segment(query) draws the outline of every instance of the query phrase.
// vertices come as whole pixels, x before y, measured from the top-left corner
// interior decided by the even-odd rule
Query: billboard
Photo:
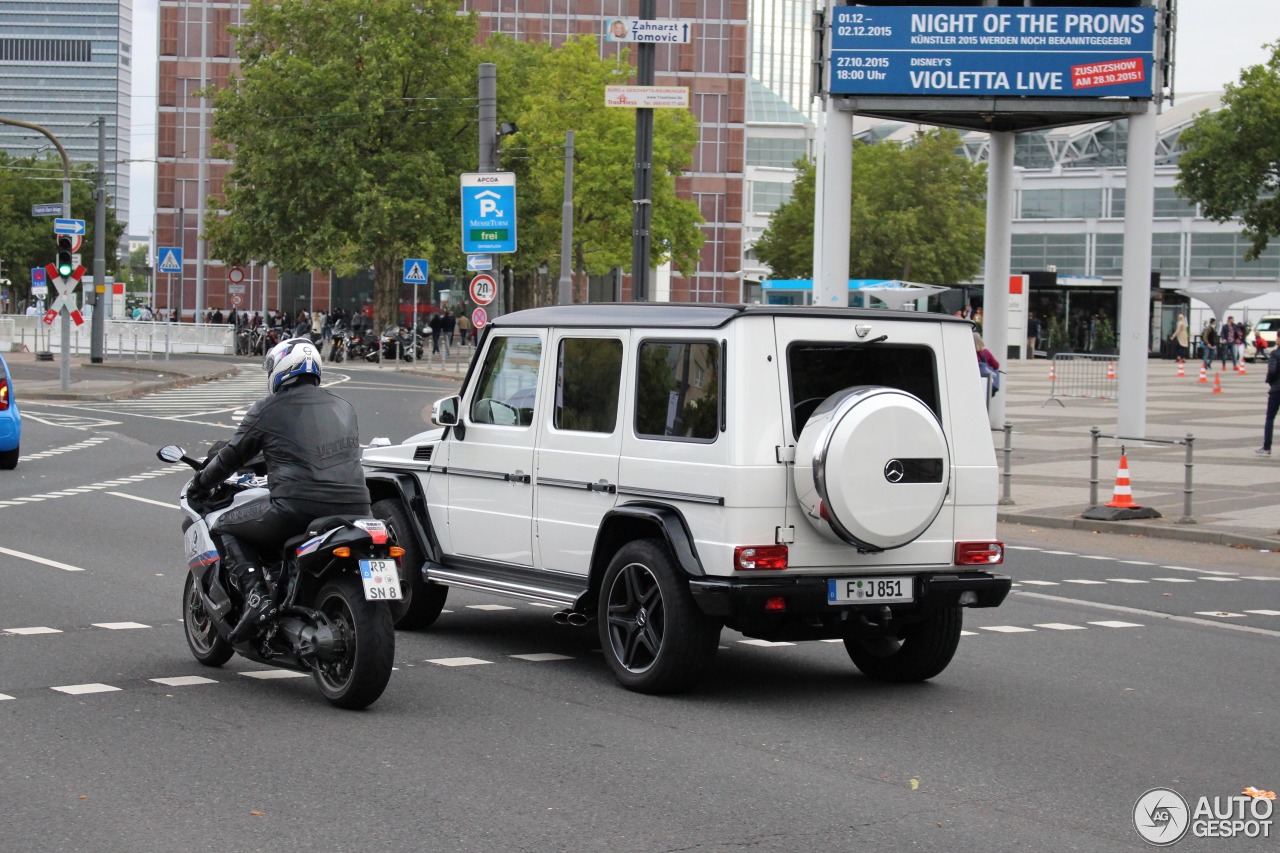
[[[1061,97],[1076,98],[1152,98],[1156,36],[1155,11],[1152,7],[877,7],[837,6],[831,30],[829,93],[836,95]]]

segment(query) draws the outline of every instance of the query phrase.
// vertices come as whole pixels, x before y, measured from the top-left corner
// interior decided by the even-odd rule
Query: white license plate
[[[913,577],[872,577],[828,579],[828,600],[830,604],[907,602],[913,602]]]
[[[390,559],[381,560],[359,560],[359,566],[366,600],[375,601],[398,601],[402,597],[396,562]]]

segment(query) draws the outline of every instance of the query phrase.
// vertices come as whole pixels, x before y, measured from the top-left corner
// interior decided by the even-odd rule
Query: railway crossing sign
[[[84,267],[78,265],[67,278],[57,276],[57,269],[50,264],[46,269],[48,279],[52,281],[58,295],[43,316],[43,323],[51,325],[62,309],[66,309],[74,323],[78,326],[82,325],[84,320],[77,306],[74,290],[79,284],[86,271]]]

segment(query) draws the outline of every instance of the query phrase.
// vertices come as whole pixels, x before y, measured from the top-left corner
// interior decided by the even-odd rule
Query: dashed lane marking
[[[458,667],[489,664],[493,662],[472,657],[451,657],[453,658],[429,659],[423,662],[436,664],[441,666],[452,667]]]
[[[1096,621],[1087,623],[1090,624],[1105,627],[1116,628],[1139,627],[1144,627],[1140,624],[1121,621]]]
[[[110,495],[128,499],[161,507],[168,509],[175,509],[179,507],[177,503],[164,502],[132,495],[125,493],[112,491],[105,493]]]
[[[92,623],[93,626],[110,630],[124,630],[150,628],[150,626],[145,624],[134,622],[110,622],[108,623]]]
[[[84,569],[27,553],[0,547],[0,553],[38,563],[70,572],[82,572]]]
[[[1060,631],[1081,630],[1087,630],[1084,626],[1061,623],[1042,623],[1034,627]]]
[[[1059,582],[1034,580],[1025,580],[1020,583],[1041,586],[1055,586],[1060,585]]]
[[[305,678],[310,677],[308,673],[304,673],[288,670],[277,670],[249,671],[238,673],[245,677],[261,680],[273,680],[295,678]]]
[[[1064,583],[1069,583],[1085,585],[1105,585],[1105,581],[1094,580],[1090,579],[1064,579]]]
[[[1107,581],[1109,582],[1125,584],[1146,584],[1150,582],[1148,580],[1129,578],[1108,578]]]
[[[78,495],[132,483],[141,482],[151,478],[191,470],[184,466],[169,466],[164,468],[142,473],[126,478],[101,482],[73,488],[30,496],[0,500],[0,508],[19,506]],[[145,499],[113,492],[107,492],[145,502]],[[171,508],[175,504],[157,504]]]
[[[50,689],[70,695],[81,695],[97,693],[122,691],[122,688],[102,683],[88,683],[84,684],[58,686],[50,687]]]
[[[467,609],[472,609],[484,611],[495,611],[514,610],[518,608],[512,606],[495,604],[479,604],[475,605],[466,605]]]
[[[774,647],[792,646],[797,645],[793,642],[777,641],[771,641],[760,639],[744,639],[737,642],[746,645],[769,648]]]
[[[1270,637],[1280,638],[1280,631],[1264,629],[1246,625],[1228,623],[1195,617],[1172,614],[1098,602],[1069,598],[1061,596],[1027,591],[1018,591],[1012,595],[1058,604],[1069,604],[1116,613],[1145,617],[1152,620],[1160,620],[1200,626],[1207,626]],[[1133,623],[1118,623],[1115,627],[1129,627]],[[1104,623],[1090,623],[1110,627],[1114,626]]]
[[[37,626],[33,627],[28,627],[4,629],[4,633],[15,635],[28,635],[59,634],[64,632],[58,629],[42,626]]]
[[[1196,611],[1197,615],[1208,616],[1222,618],[1245,618],[1245,614],[1226,611]]]
[[[573,660],[571,656],[552,653],[533,653],[531,654],[524,654],[510,655],[510,657],[517,659],[534,662],[544,662],[564,660]]]
[[[1155,577],[1153,580],[1169,583],[1194,583],[1194,579],[1182,578],[1160,577]]]
[[[4,694],[0,694],[0,701],[9,700],[13,700],[15,697]]]
[[[1254,610],[1246,610],[1245,613],[1268,616],[1280,616],[1280,610],[1260,609],[1256,609]]]
[[[1001,633],[1013,633],[1034,632],[1035,629],[1016,626],[999,625],[1001,626],[978,626],[983,630]]]
[[[1238,577],[1228,577],[1214,576],[1212,577],[1201,577],[1197,579],[1203,581],[1228,582],[1235,582],[1241,579]]]
[[[48,458],[74,451],[90,448],[111,440],[106,436],[95,436],[80,442],[22,456],[21,461],[26,462]],[[28,417],[27,410],[23,409],[23,418]]]
[[[199,676],[179,676],[177,677],[153,678],[148,680],[159,684],[172,687],[219,683],[215,680]]]

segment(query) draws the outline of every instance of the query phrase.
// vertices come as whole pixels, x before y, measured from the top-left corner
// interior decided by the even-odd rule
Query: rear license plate
[[[400,600],[401,594],[396,562],[390,559],[380,560],[359,560],[359,566],[366,600],[375,601],[385,601]]]
[[[828,579],[828,600],[829,604],[865,603],[913,602],[913,577],[865,577],[863,578]]]

